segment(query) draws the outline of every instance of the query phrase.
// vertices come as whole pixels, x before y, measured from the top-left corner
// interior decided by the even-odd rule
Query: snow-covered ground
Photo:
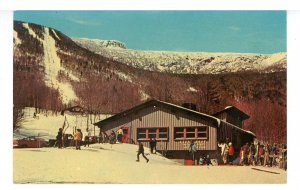
[[[14,183],[89,183],[112,184],[216,184],[227,184],[236,183],[240,184],[251,183],[260,184],[264,183],[271,184],[279,184],[287,182],[287,173],[283,170],[275,168],[267,168],[255,167],[262,169],[280,173],[276,174],[253,170],[251,166],[185,166],[174,161],[165,158],[158,154],[149,154],[146,156],[151,160],[147,163],[141,155],[140,162],[136,162],[137,145],[125,144],[95,144],[88,147],[82,147],[82,150],[76,150],[72,148],[59,149],[55,148],[25,149],[13,149],[13,179]],[[149,153],[149,149],[145,147],[145,152]]]
[[[95,116],[93,115],[77,115],[71,114],[67,112],[63,115],[60,113],[54,114],[52,111],[47,114],[44,112],[39,113],[35,119],[33,116],[35,109],[33,108],[25,108],[23,111],[24,117],[21,123],[21,128],[14,132],[14,138],[17,139],[28,136],[38,136],[47,140],[55,138],[57,134],[59,128],[63,127],[65,120],[67,121],[64,132],[70,134],[72,134],[75,127],[83,130],[84,132],[87,127],[92,136],[93,134],[99,135],[99,127],[94,127],[93,123],[106,118],[110,116],[104,114]]]

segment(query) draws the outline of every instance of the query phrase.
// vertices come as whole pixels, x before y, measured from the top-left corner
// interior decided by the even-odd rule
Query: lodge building
[[[233,106],[227,107],[223,110],[212,115],[208,115],[197,111],[173,104],[156,100],[151,100],[93,124],[99,127],[102,132],[108,135],[113,131],[116,131],[121,128],[123,129],[123,143],[136,143],[141,140],[145,146],[149,146],[149,142],[150,138],[155,138],[157,142],[157,150],[162,153],[171,158],[184,158],[187,152],[190,141],[193,140],[197,145],[200,154],[207,155],[213,158],[218,156],[218,143],[226,140],[232,142],[236,150],[246,143],[254,140],[255,134],[249,131],[242,129],[243,121],[249,118],[249,116]]]

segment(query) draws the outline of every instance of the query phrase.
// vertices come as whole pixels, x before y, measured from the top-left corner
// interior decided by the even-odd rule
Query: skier
[[[149,160],[144,154],[144,148],[142,143],[140,141],[139,143],[139,147],[137,156],[137,160],[135,161],[139,162],[139,155],[142,154],[142,155],[146,160],[148,164]]]

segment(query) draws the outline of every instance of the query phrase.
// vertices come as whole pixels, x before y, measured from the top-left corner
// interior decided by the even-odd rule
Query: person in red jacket
[[[234,157],[234,148],[231,142],[229,142],[228,156],[228,160],[230,164],[232,164]]]
[[[264,164],[264,153],[265,155],[264,147],[265,146],[261,145],[260,144],[259,148],[258,152],[259,150],[259,155],[260,165],[263,166]]]

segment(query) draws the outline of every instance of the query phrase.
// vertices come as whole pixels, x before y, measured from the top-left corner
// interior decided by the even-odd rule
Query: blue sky
[[[14,19],[24,21],[31,22],[55,28],[60,31],[71,37],[81,37],[103,39],[112,39],[122,41],[129,49],[152,50],[193,51],[218,52],[270,53],[281,52],[286,52],[286,11],[16,11],[14,14]]]

